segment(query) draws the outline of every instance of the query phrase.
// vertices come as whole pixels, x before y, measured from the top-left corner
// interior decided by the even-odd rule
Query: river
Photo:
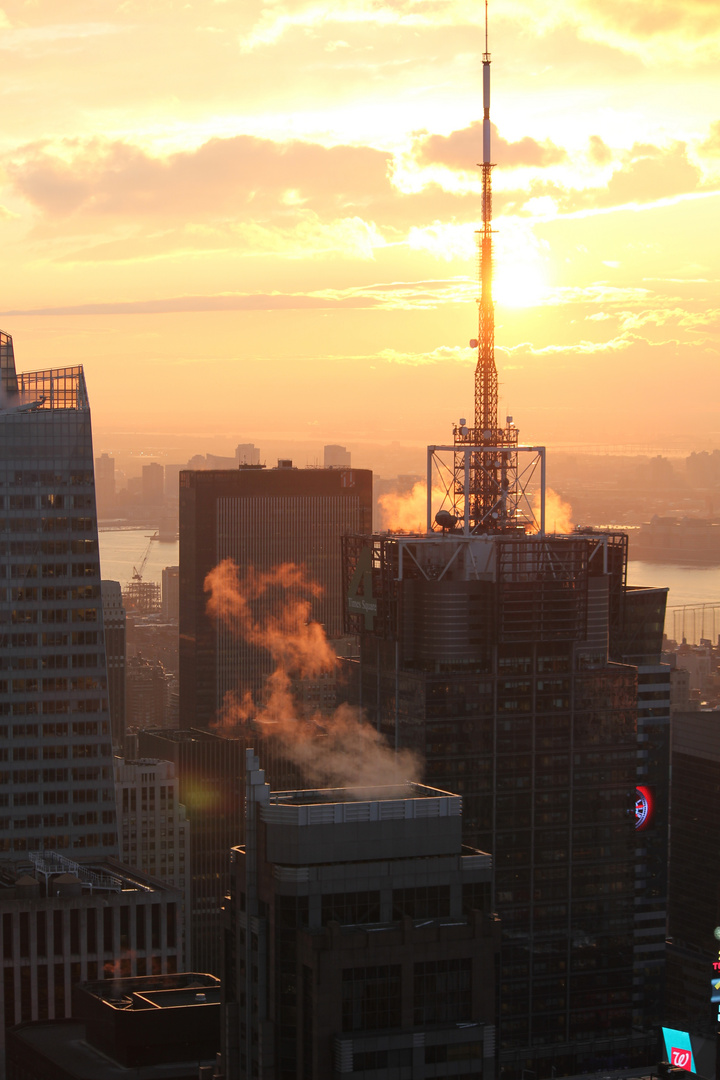
[[[629,585],[644,586],[669,587],[668,608],[673,609],[685,606],[695,608],[705,605],[718,605],[717,612],[675,614],[674,610],[668,610],[667,631],[671,636],[680,631],[683,617],[687,640],[697,639],[701,636],[717,638],[720,628],[720,568],[683,567],[674,565],[643,562],[630,560],[628,570]],[[161,583],[162,568],[179,564],[179,545],[177,541],[169,543],[149,539],[154,534],[150,528],[101,530],[99,535],[102,578],[119,581],[123,586],[132,578],[133,568],[139,568],[149,547],[148,557],[143,573],[143,580]]]

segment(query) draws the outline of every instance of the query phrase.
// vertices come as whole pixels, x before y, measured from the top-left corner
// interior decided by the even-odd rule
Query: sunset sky
[[[348,444],[358,465],[374,466],[370,447],[395,442],[411,447],[448,440],[452,420],[472,413],[473,353],[466,344],[476,334],[474,228],[478,223],[483,5],[477,0],[304,0],[0,0],[0,284],[0,327],[13,335],[20,370],[83,362],[91,394],[97,451],[131,439],[156,445],[196,437],[198,452],[244,441]],[[720,343],[720,23],[717,0],[490,0],[493,95],[498,357],[502,417],[511,413],[527,442],[711,449],[720,445],[719,347]]]

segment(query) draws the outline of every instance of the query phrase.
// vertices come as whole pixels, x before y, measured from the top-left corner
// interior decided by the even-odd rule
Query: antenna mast
[[[492,183],[490,100],[490,57],[488,31],[488,0],[485,0],[485,51],[483,55],[482,193],[482,227],[476,231],[480,296],[478,301],[479,317],[478,339],[471,342],[471,347],[477,347],[477,361],[475,375],[474,428],[467,428],[462,420],[454,430],[454,443],[479,446],[478,453],[473,453],[470,474],[470,505],[465,507],[465,513],[473,532],[504,531],[518,527],[516,516],[510,508],[517,501],[512,498],[517,486],[517,456],[518,432],[509,419],[507,427],[500,429],[498,421],[498,380],[495,355],[494,303],[492,293],[493,270]],[[455,472],[461,467],[458,460]]]

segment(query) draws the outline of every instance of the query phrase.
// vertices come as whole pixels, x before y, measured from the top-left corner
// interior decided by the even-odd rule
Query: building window
[[[338,921],[341,925],[349,925],[369,923],[375,923],[380,921],[380,896],[379,891],[364,891],[326,895],[322,897],[322,922],[325,926],[329,920]]]
[[[401,1018],[401,965],[344,969],[342,976],[342,1031],[363,1031],[399,1027]]]
[[[471,1019],[472,997],[472,974],[470,958],[419,962],[414,965],[414,1024],[459,1022]]]
[[[398,920],[405,916],[417,919],[447,917],[450,913],[450,886],[427,886],[425,887],[394,889],[392,894],[393,906],[393,920]]]

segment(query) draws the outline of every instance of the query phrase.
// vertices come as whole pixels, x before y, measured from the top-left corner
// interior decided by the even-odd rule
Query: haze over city
[[[92,398],[96,448],[234,442],[317,444],[337,440],[352,447],[355,464],[377,467],[371,447],[395,440],[412,448],[447,436],[449,422],[471,409],[476,283],[473,229],[479,218],[482,14],[478,3],[343,3],[131,2],[3,3],[0,20],[4,92],[0,221],[4,258],[2,319],[14,335],[22,369],[83,362]],[[556,446],[583,444],[711,450],[717,443],[718,255],[714,229],[720,192],[717,9],[710,0],[609,3],[510,0],[492,5],[495,252],[500,413],[512,413],[524,440]]]

